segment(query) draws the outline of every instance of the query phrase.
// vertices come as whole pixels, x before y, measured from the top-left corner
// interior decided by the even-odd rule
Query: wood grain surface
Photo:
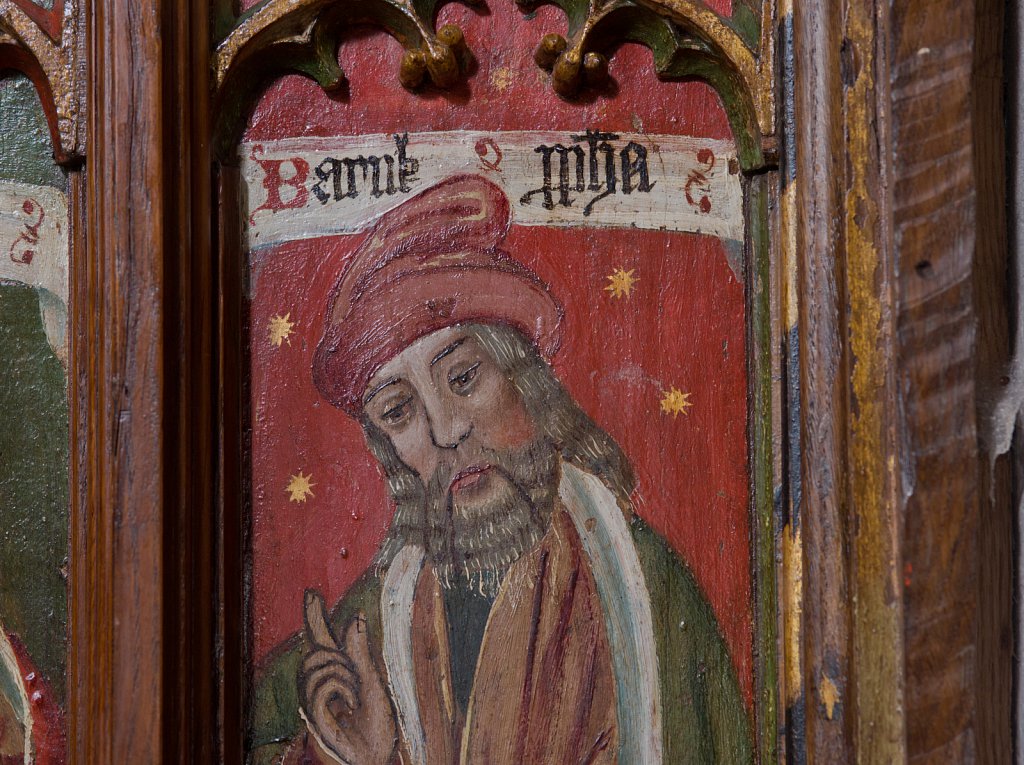
[[[793,120],[785,122],[794,170],[780,186],[794,196],[796,331],[772,333],[794,373],[784,411],[797,418],[799,475],[788,517],[802,576],[787,581],[780,598],[798,613],[787,634],[795,635],[783,723],[790,762],[1009,762],[1011,755],[1011,465],[1000,461],[991,473],[985,453],[986,421],[1008,351],[1001,80],[1002,8],[993,0],[912,0],[891,6],[878,0],[843,0],[835,4],[794,3],[791,57]],[[71,174],[72,585],[69,699],[73,763],[242,762],[241,699],[245,691],[244,534],[244,299],[236,286],[242,273],[237,170],[213,164],[210,8],[198,0],[114,0],[82,6],[87,55],[85,168]],[[44,94],[54,86],[8,32],[0,43],[18,54]],[[215,15],[224,32],[235,14],[219,2]]]
[[[72,762],[80,763],[215,762],[218,743],[215,664],[214,529],[217,482],[217,378],[213,361],[214,260],[211,256],[212,167],[208,151],[208,5],[133,0],[88,5],[88,161],[84,188],[75,193],[83,226],[75,236],[73,317],[76,499],[72,559]]]
[[[846,160],[842,145],[845,128],[840,59],[842,35],[840,17],[817,5],[803,3],[794,5],[794,145],[797,222],[799,346],[801,494],[797,508],[803,541],[801,676],[803,692],[789,712],[787,726],[805,728],[802,736],[792,730],[790,755],[798,762],[826,762],[838,765],[856,760],[851,736],[857,707],[849,702],[851,612],[849,486],[846,460],[848,373],[844,357],[846,292],[843,253],[845,246],[842,229],[836,225],[842,209]],[[832,707],[823,702],[822,688],[833,688]]]
[[[976,713],[979,763],[1006,763],[1012,755],[1013,691],[1013,552],[1015,531],[1012,458],[1007,454],[992,463],[995,404],[1009,380],[1011,292],[1007,215],[1008,153],[1004,123],[1007,84],[1004,63],[1004,36],[1013,11],[1004,3],[991,0],[976,0],[972,95],[973,153],[977,219],[975,256],[972,277],[977,324],[976,361],[976,398],[981,462],[979,466],[979,553],[977,583],[977,669],[978,703]]]
[[[903,507],[903,604],[905,609],[907,756],[912,763],[972,762],[979,758],[977,707],[981,699],[978,663],[979,573],[982,551],[979,546],[980,459],[975,382],[978,339],[972,280],[978,222],[977,183],[972,162],[971,104],[974,3],[909,2],[894,7],[890,40],[893,142],[893,226],[898,272],[898,351],[901,401],[905,503]]]
[[[800,509],[805,570],[803,609],[807,759],[813,762],[1009,762],[1011,510],[1006,464],[992,471],[982,450],[984,430],[1008,351],[1000,61],[1002,19],[996,3],[846,3],[841,13],[797,6],[795,25],[797,209],[809,211],[796,233],[801,254],[801,334],[804,494]],[[867,379],[858,378],[857,367],[879,363]],[[824,676],[834,715],[821,703]],[[890,545],[880,558],[878,544]]]

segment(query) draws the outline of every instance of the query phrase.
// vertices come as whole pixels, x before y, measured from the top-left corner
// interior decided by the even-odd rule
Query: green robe
[[[633,519],[630,528],[650,597],[661,687],[663,762],[667,765],[707,763],[742,765],[753,761],[750,719],[739,689],[736,673],[712,610],[688,568],[662,538],[639,519]],[[273,652],[261,669],[255,689],[248,743],[251,763],[265,765],[277,763],[290,742],[304,730],[298,711],[297,673],[304,646],[299,634]],[[379,667],[384,665],[381,655],[381,579],[371,571],[358,580],[332,611],[331,619],[336,635],[360,610],[366,615],[373,657]]]

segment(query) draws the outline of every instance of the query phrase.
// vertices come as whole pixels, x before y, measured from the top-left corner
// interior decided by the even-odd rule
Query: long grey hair
[[[453,532],[440,508],[428,506],[441,488],[427,485],[430,477],[421,477],[402,461],[389,438],[366,417],[362,419],[368,447],[382,466],[397,511],[377,557],[377,565],[384,568],[402,547],[411,542],[423,545],[446,585],[460,571],[484,590],[494,590],[508,566],[540,540],[547,528],[557,490],[558,458],[600,478],[614,495],[625,513],[631,512],[630,496],[636,485],[632,467],[619,445],[580,408],[530,341],[519,330],[505,324],[469,324],[464,328],[490,355],[518,391],[541,435],[537,442],[508,457],[510,463],[521,465],[520,474],[512,476],[521,487],[521,493],[483,520],[487,529],[472,528],[468,519],[461,519],[459,533],[462,540],[456,551],[447,543]]]

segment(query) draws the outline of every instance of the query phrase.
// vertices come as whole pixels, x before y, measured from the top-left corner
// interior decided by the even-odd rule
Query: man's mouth
[[[494,469],[492,465],[488,464],[480,464],[470,466],[462,470],[453,478],[449,487],[449,493],[454,496],[458,493],[476,488],[488,478]]]

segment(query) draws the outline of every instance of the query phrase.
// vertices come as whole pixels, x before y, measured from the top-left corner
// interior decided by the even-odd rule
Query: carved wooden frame
[[[702,76],[735,98],[728,111],[739,141],[760,231],[751,230],[751,245],[772,254],[754,274],[752,310],[771,317],[750,345],[763,374],[753,388],[755,442],[772,446],[757,459],[755,491],[774,508],[762,533],[778,536],[774,555],[758,562],[764,582],[778,582],[778,631],[778,702],[760,735],[791,762],[891,762],[971,742],[1000,758],[1008,750],[990,717],[1002,696],[989,693],[1009,656],[982,644],[987,664],[928,685],[915,673],[976,648],[975,622],[985,617],[1005,627],[1007,615],[977,590],[985,549],[1001,550],[997,523],[979,516],[987,480],[976,431],[986,412],[974,398],[974,363],[996,367],[1007,351],[996,339],[971,351],[978,302],[969,295],[974,240],[943,228],[942,216],[976,222],[977,172],[999,167],[998,150],[990,147],[976,166],[959,151],[980,124],[971,106],[970,44],[987,1],[913,0],[896,9],[878,0],[843,0],[838,6],[765,0],[755,45],[695,0],[594,1],[570,28],[569,40],[546,39],[537,57],[561,93],[600,83],[609,27],[633,29],[623,18],[669,20],[674,28],[657,68],[666,76]],[[240,182],[228,152],[259,89],[284,63],[330,87],[342,81],[329,57],[343,14],[329,0],[269,0],[241,17],[226,0],[197,0],[56,0],[54,12],[41,12],[27,0],[0,0],[0,64],[27,72],[42,93],[60,162],[89,156],[85,170],[72,172],[72,541],[70,746],[74,763],[241,761],[242,654],[222,636],[240,634],[243,540],[224,533],[242,527],[241,427],[244,397],[240,295],[231,288],[241,270],[241,245],[230,223],[237,215]],[[430,0],[372,0],[367,11],[391,16],[386,28],[406,46],[399,78],[411,88],[421,76],[443,85],[459,36],[432,30]],[[929,306],[949,306],[963,343],[938,360],[927,357]],[[923,109],[949,127],[959,144],[923,141],[912,117]],[[933,233],[893,200],[920,192]],[[942,92],[910,86],[937,66],[949,69]],[[935,424],[927,406],[964,408],[970,420]],[[1008,305],[995,300],[981,316],[984,328],[1004,325]],[[917,166],[940,160],[950,169],[947,180],[916,177]],[[982,278],[999,280],[998,243],[989,242]],[[1007,496],[1005,464],[990,497]],[[917,536],[941,540],[937,562]],[[915,462],[930,445],[958,444]],[[758,689],[759,704],[770,703],[775,687]],[[935,622],[954,603],[959,620]],[[937,386],[947,377],[959,385],[946,395]],[[991,499],[987,511],[1009,512]]]

